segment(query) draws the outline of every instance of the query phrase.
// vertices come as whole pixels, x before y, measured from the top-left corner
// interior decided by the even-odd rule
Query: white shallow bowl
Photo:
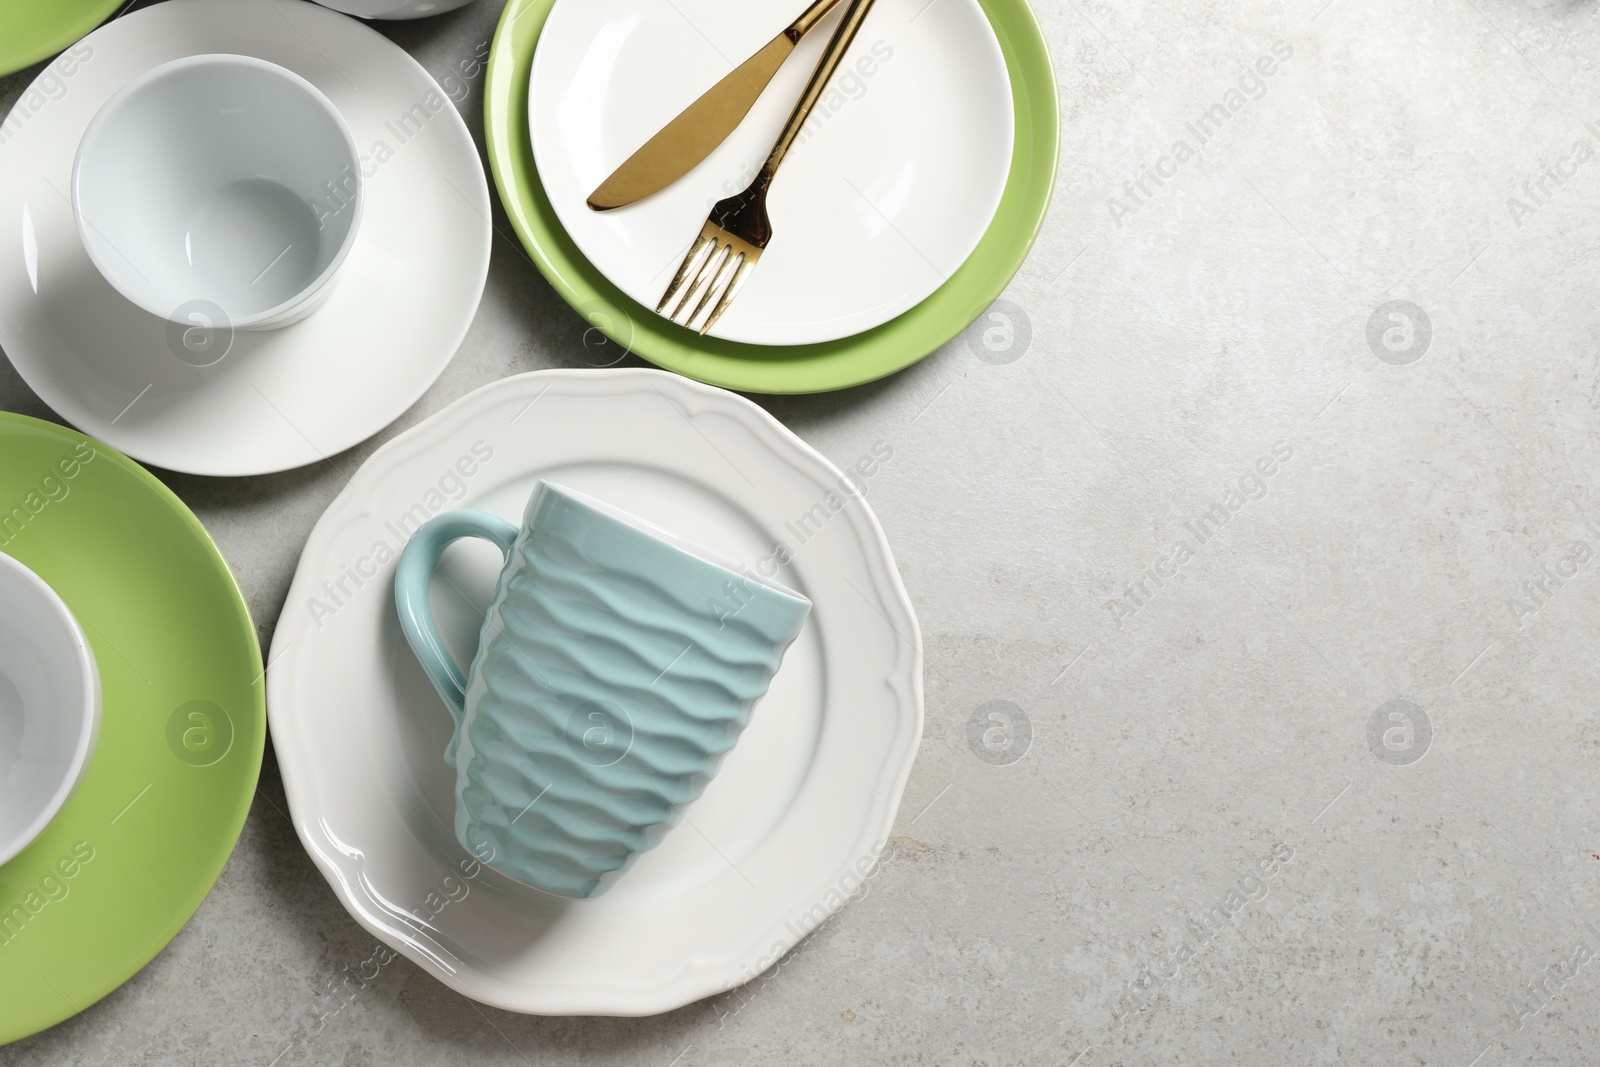
[[[1015,111],[1004,53],[979,0],[882,0],[874,8],[772,185],[768,204],[774,235],[761,261],[710,336],[774,347],[827,342],[872,329],[919,305],[963,265],[989,227],[1005,189],[1013,153]],[[644,142],[732,68],[770,41],[806,5],[793,0],[558,0],[538,38],[530,79],[528,121],[537,169],[555,212],[583,255],[626,295],[654,309],[715,202],[747,188],[766,158],[840,18],[837,9],[802,41],[745,118],[720,146],[679,181],[637,203],[604,213],[587,208],[587,196]]]
[[[175,322],[217,325],[262,329],[284,326],[312,312],[325,298],[355,239],[362,208],[362,164],[353,134],[333,104],[310,82],[282,66],[245,55],[207,54],[166,62],[133,79],[105,103],[84,132],[73,167],[72,202],[79,234],[94,265],[119,292],[146,311]]]
[[[0,864],[7,862],[37,838],[63,806],[83,775],[98,736],[101,698],[98,671],[83,632],[63,601],[32,571],[7,555],[0,554]]]

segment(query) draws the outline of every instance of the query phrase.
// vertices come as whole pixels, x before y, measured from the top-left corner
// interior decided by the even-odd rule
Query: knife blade
[[[841,0],[816,0],[804,13],[760,50],[710,88],[622,163],[587,199],[588,206],[595,211],[605,211],[629,205],[670,185],[707,157],[739,125],[801,39],[838,4]]]

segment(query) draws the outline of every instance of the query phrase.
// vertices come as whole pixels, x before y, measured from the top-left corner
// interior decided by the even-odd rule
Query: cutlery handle
[[[827,16],[842,0],[817,0],[793,22],[784,32],[787,37],[796,44],[814,28],[817,23]]]
[[[775,174],[851,45],[875,0],[852,0],[777,141],[763,168],[767,181]],[[809,10],[802,18],[813,13]]]

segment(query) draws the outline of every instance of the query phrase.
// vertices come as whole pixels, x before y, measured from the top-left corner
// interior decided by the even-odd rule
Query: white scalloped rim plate
[[[295,826],[306,848],[352,915],[373,934],[466,996],[510,1010],[540,1014],[646,1015],[667,1011],[731,988],[767,968],[854,891],[888,836],[919,741],[922,723],[921,644],[916,621],[879,525],[846,476],[753,403],[731,393],[654,370],[538,371],[496,382],[462,399],[376,451],[327,510],[309,538],[275,635],[268,674],[269,718]],[[476,867],[453,838],[452,773],[441,759],[451,720],[401,638],[392,605],[393,558],[414,525],[449,508],[477,508],[515,519],[541,476],[596,496],[774,576],[812,599],[815,609],[739,743],[682,821],[602,898],[563,904]],[[460,662],[468,661],[500,564],[492,545],[462,541],[446,552],[431,593],[441,629]]]

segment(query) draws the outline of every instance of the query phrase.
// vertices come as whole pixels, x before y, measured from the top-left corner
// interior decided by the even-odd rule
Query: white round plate
[[[238,476],[285,470],[333,455],[374,434],[409,408],[445,368],[471,323],[486,280],[491,234],[487,185],[472,137],[445,93],[405,51],[354,19],[300,0],[170,0],[111,21],[79,42],[27,89],[0,130],[0,345],[26,382],[58,413],[81,430],[146,463],[195,474]],[[235,52],[281,64],[311,82],[339,108],[363,154],[366,201],[358,235],[326,304],[299,323],[267,332],[234,331],[225,355],[213,362],[229,334],[186,333],[126,301],[93,267],[76,232],[69,199],[72,162],[82,133],[102,104],[133,77],[167,60],[210,52]]]
[[[826,342],[865,331],[905,312],[932,294],[970,255],[991,221],[1004,190],[1012,155],[1014,110],[1005,58],[978,0],[879,0],[771,188],[769,208],[775,237],[712,336],[768,346]],[[530,80],[529,122],[539,176],[563,225],[586,257],[633,300],[654,309],[714,202],[745,189],[764,161],[842,13],[838,10],[803,40],[737,130],[698,167],[666,189],[631,206],[599,214],[585,200],[620,163],[699,95],[785,28],[803,5],[789,0],[558,0],[539,37]]]
[[[757,406],[734,394],[654,370],[533,372],[485,386],[377,450],[330,506],[311,534],[275,633],[268,674],[269,719],[295,826],[304,845],[351,913],[373,934],[464,995],[511,1010],[542,1014],[644,1015],[667,1011],[732,987],[765,970],[860,886],[889,833],[922,731],[921,649],[918,628],[881,529],[849,479]],[[453,836],[453,773],[442,760],[451,720],[402,638],[392,603],[394,559],[415,526],[446,509],[473,508],[516,519],[540,477],[595,496],[753,567],[811,598],[815,608],[735,749],[681,822],[598,900],[566,903],[476,867]],[[499,554],[487,543],[460,542],[444,555],[431,594],[440,627],[459,662],[469,662],[499,568]]]

